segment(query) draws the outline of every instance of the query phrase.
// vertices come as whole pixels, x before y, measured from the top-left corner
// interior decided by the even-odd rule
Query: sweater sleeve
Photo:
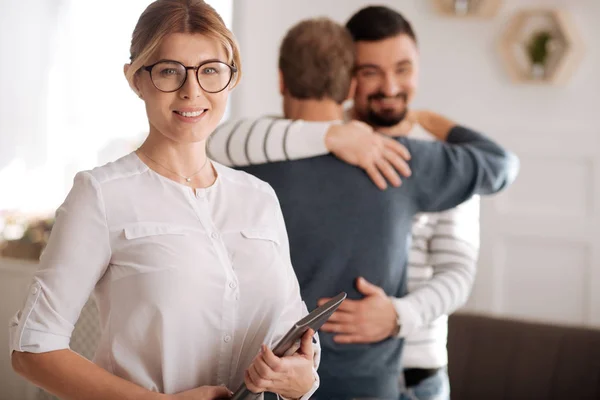
[[[456,126],[451,130],[446,142],[436,141],[435,142],[418,140],[403,137],[398,140],[407,146],[412,156],[410,164],[412,170],[411,183],[415,191],[415,196],[417,211],[428,212],[445,211],[462,203],[476,194],[487,195],[497,193],[515,180],[519,169],[519,161],[516,155],[504,149],[489,139],[474,131],[461,126]]]
[[[449,315],[465,303],[471,291],[474,281],[479,250],[479,197],[475,196],[464,203],[455,208],[439,214],[433,214],[432,231],[429,237],[421,238],[415,235],[410,252],[408,267],[408,286],[409,294],[401,298],[392,298],[401,326],[398,337],[406,337],[428,325],[442,315]],[[424,281],[420,275],[424,270],[423,261],[432,268],[434,275]]]
[[[325,145],[325,136],[329,127],[335,122],[316,122],[300,120],[294,120],[272,117],[263,117],[255,119],[245,119],[229,121],[221,125],[214,131],[209,140],[207,146],[209,157],[222,164],[232,167],[238,167],[280,161],[285,161],[320,156],[330,152]]]

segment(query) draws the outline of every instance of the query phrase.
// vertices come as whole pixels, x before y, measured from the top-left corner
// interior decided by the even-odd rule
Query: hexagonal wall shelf
[[[523,83],[549,83],[558,84],[565,83],[570,77],[583,57],[583,45],[567,11],[551,9],[520,10],[512,17],[500,42],[500,53],[506,66],[507,70],[513,81]]]
[[[490,18],[496,14],[501,4],[501,0],[433,0],[434,5],[438,12],[446,16],[467,17],[475,17]]]

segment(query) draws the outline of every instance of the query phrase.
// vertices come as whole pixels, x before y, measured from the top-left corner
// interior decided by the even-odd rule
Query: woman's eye
[[[175,75],[177,74],[177,70],[172,68],[165,68],[167,69],[162,69],[160,73],[163,76],[168,76]]]

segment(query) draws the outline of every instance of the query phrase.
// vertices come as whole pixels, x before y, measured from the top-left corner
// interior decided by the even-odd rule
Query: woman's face
[[[142,68],[135,76],[135,85],[139,91],[140,97],[144,100],[150,125],[150,134],[160,134],[177,143],[192,143],[206,140],[219,123],[224,113],[229,93],[229,86],[217,93],[209,93],[202,89],[197,79],[195,70],[179,71],[172,67],[178,64],[159,64],[153,68],[152,75]],[[227,64],[227,55],[221,43],[215,39],[201,34],[175,33],[165,37],[155,55],[145,65],[149,66],[164,60],[176,61],[188,67],[196,67],[208,60],[217,60]],[[166,82],[179,73],[182,79],[187,73],[187,78],[181,88],[173,92],[161,92],[154,84],[161,85],[160,81]],[[226,67],[218,72],[213,66],[227,67],[222,64],[205,64],[197,74],[203,82],[213,80],[216,73],[230,73]]]

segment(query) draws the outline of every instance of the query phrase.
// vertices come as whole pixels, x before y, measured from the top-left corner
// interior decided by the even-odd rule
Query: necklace
[[[195,176],[201,172],[204,168],[206,165],[208,161],[208,156],[205,157],[205,160],[200,169],[196,172],[188,176],[184,176],[168,168],[151,157],[145,152],[139,148],[138,149],[142,154],[155,163],[170,172],[184,179],[187,183],[191,182],[191,178]]]

